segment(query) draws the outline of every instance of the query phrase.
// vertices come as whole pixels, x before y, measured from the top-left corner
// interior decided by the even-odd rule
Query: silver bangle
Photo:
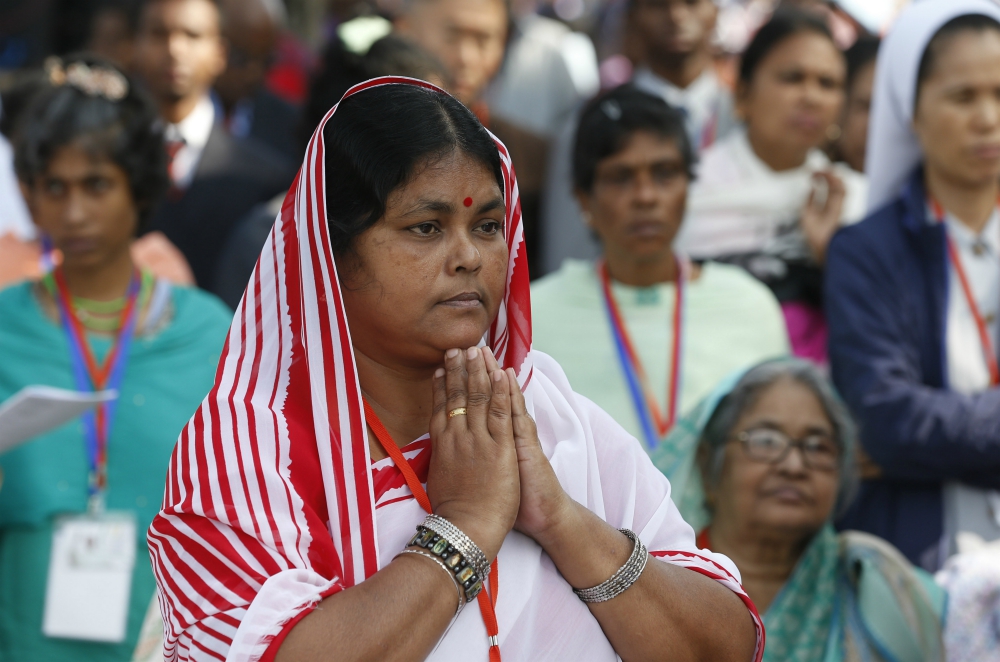
[[[429,553],[420,549],[407,548],[401,551],[397,556],[404,554],[416,554],[427,558],[433,561],[441,567],[448,575],[456,586],[458,593],[458,604],[455,613],[456,617],[466,604],[465,597],[465,592],[463,588],[458,582],[454,574],[440,559]]]
[[[439,535],[458,550],[473,567],[484,585],[490,572],[490,564],[486,556],[478,546],[463,532],[448,520],[433,514],[428,514],[421,525]]]
[[[609,579],[598,585],[587,589],[574,589],[575,594],[584,602],[589,603],[596,603],[608,601],[620,595],[633,585],[640,577],[646,566],[649,556],[647,549],[635,533],[628,529],[619,529],[623,534],[633,541],[634,545],[632,553],[627,561]]]

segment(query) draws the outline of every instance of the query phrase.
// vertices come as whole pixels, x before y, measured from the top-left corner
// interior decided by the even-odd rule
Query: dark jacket
[[[269,202],[258,205],[234,227],[226,243],[220,252],[211,291],[219,297],[234,310],[236,310],[252,275],[254,269],[283,203],[283,195],[278,195]]]
[[[221,126],[215,125],[199,161],[195,175],[190,185],[178,196],[169,195],[153,216],[149,230],[161,230],[178,248],[188,260],[198,285],[206,289],[211,287],[219,254],[233,227],[256,205],[269,200],[289,186],[294,176],[294,165],[276,152],[250,139],[234,139]]]
[[[970,397],[948,389],[945,337],[949,269],[944,225],[928,222],[922,169],[915,171],[899,198],[855,225],[840,230],[828,246],[824,305],[829,326],[829,355],[834,383],[859,421],[862,445],[882,471],[882,478],[864,481],[858,498],[840,526],[869,532],[889,540],[913,562],[930,569],[937,565],[943,526],[942,483],[951,479],[982,488],[1000,488],[1000,389],[994,388]]]
[[[297,137],[300,129],[299,111],[292,105],[262,87],[252,98],[249,109],[252,119],[248,136],[254,138],[299,165],[305,148]]]

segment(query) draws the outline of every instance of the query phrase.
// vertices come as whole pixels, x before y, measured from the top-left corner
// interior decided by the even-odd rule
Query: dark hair
[[[417,168],[426,162],[458,150],[482,164],[493,173],[500,188],[505,190],[499,152],[492,138],[472,112],[451,96],[411,85],[385,85],[370,89],[343,100],[324,130],[325,152],[327,220],[334,254],[349,250],[353,239],[376,223],[385,213],[388,199],[392,192],[409,181]]]
[[[116,14],[124,19],[130,34],[133,36],[138,28],[140,13],[142,5],[132,0],[99,0],[91,15],[89,24],[88,41],[92,36],[96,21],[99,17],[105,14]]]
[[[639,131],[648,131],[675,142],[682,156],[688,176],[692,177],[694,158],[690,137],[687,132],[683,115],[677,110],[669,106],[662,98],[643,91],[631,84],[625,84],[592,99],[583,109],[577,130],[573,156],[573,182],[576,189],[586,192],[592,191],[596,170],[599,162],[620,151],[632,135]]]
[[[443,64],[435,57],[408,39],[395,34],[390,34],[376,41],[362,58],[362,66],[367,77],[372,78],[383,76],[403,76],[425,80],[436,77],[442,80],[448,80],[448,74]]]
[[[730,393],[721,399],[705,425],[700,438],[697,459],[706,489],[717,486],[722,473],[726,445],[736,431],[734,427],[744,412],[753,406],[768,388],[783,378],[792,380],[809,389],[821,405],[833,429],[833,438],[840,452],[838,463],[839,480],[836,513],[841,515],[852,501],[857,491],[858,477],[855,463],[857,442],[857,431],[853,418],[822,371],[809,361],[794,357],[769,360],[758,364],[745,373]]]
[[[20,123],[20,119],[38,93],[50,86],[47,75],[43,69],[39,68],[25,68],[11,72],[11,79],[8,87],[2,91],[2,113],[0,113],[0,132],[13,143],[15,139],[15,131]]]
[[[862,34],[852,46],[845,51],[845,58],[847,66],[845,88],[849,91],[858,74],[863,68],[876,60],[881,42],[880,38],[874,35]]]
[[[309,95],[305,102],[298,134],[304,149],[315,128],[331,107],[336,104],[351,87],[371,78],[383,76],[402,76],[425,80],[436,75],[445,80],[449,79],[444,66],[433,56],[412,42],[395,34],[390,34],[376,41],[364,56],[350,51],[339,37],[332,39],[324,50],[319,72],[311,82]]]
[[[116,72],[127,81],[127,91],[121,100],[112,100],[100,94],[90,94],[71,84],[45,85],[30,102],[15,128],[15,167],[18,177],[29,185],[46,172],[52,159],[61,149],[77,141],[91,155],[109,159],[125,171],[138,212],[140,228],[148,220],[156,204],[169,185],[166,154],[161,126],[154,104],[120,70],[105,61],[90,55],[75,55],[62,59],[62,67],[68,68],[75,63],[82,63],[90,67]]]
[[[952,19],[943,25],[934,35],[929,42],[921,58],[917,73],[917,86],[914,98],[914,104],[918,101],[923,83],[930,75],[945,43],[952,37],[963,32],[977,32],[989,30],[1000,31],[1000,22],[991,17],[980,14],[966,14]]]
[[[769,21],[758,30],[742,55],[739,71],[739,82],[749,85],[761,62],[779,45],[786,40],[803,32],[813,32],[825,37],[833,43],[833,37],[823,18],[814,13],[791,8],[781,8],[774,13]]]

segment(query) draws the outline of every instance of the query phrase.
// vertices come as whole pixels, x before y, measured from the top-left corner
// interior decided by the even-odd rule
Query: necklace
[[[77,319],[86,330],[101,333],[113,333],[119,329],[122,313],[128,302],[128,297],[124,296],[108,301],[101,301],[72,296],[71,299]],[[150,297],[155,280],[154,275],[143,269],[140,273],[141,280],[137,304],[138,310],[142,310]],[[54,277],[54,270],[43,276],[42,283],[55,301],[57,297],[57,284]]]

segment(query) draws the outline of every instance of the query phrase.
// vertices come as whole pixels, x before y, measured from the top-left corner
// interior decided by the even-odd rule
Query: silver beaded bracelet
[[[428,514],[421,525],[438,534],[458,550],[473,567],[484,584],[490,572],[490,564],[486,556],[478,546],[463,532],[448,520],[433,514]]]
[[[624,565],[607,580],[594,587],[574,591],[583,602],[590,603],[596,603],[608,601],[623,593],[638,580],[645,568],[649,557],[647,549],[635,533],[628,529],[619,529],[623,534],[633,541],[634,545],[632,553]]]
[[[458,581],[451,570],[440,559],[429,553],[421,549],[403,549],[396,557],[406,554],[414,554],[425,557],[438,564],[449,576],[454,583],[458,591],[458,604],[454,615],[457,616],[465,605],[466,603],[464,588]]]

